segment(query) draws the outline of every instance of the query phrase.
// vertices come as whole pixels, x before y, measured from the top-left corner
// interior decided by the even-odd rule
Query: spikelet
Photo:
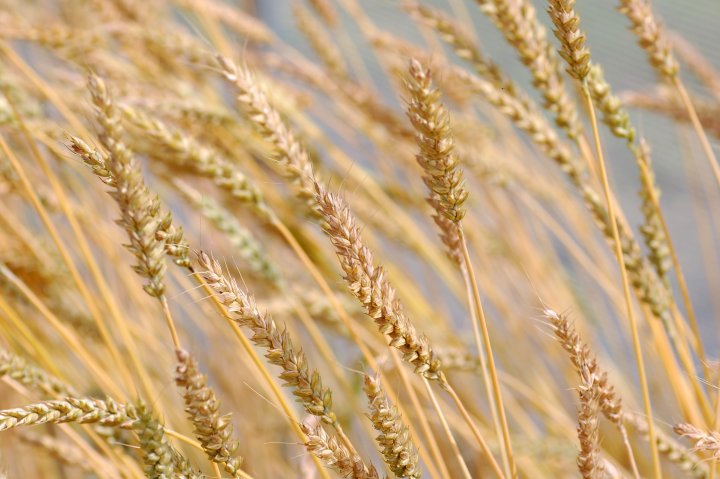
[[[348,72],[341,53],[329,35],[325,28],[299,1],[295,1],[292,6],[292,10],[299,30],[308,41],[313,50],[320,59],[327,70],[333,77],[343,79],[348,78]]]
[[[600,395],[597,389],[592,387],[585,388],[582,384],[578,389],[580,397],[580,408],[578,412],[578,422],[577,431],[580,448],[577,459],[578,468],[583,478],[588,479],[601,479],[605,477],[604,464],[600,456],[599,439],[599,424],[598,420]]]
[[[337,26],[339,21],[337,12],[333,6],[331,0],[309,0],[309,4],[317,14],[328,26],[333,27]]]
[[[178,362],[175,381],[178,387],[182,388],[186,406],[185,410],[195,427],[194,432],[203,449],[211,460],[221,465],[225,471],[233,477],[241,477],[241,470],[242,460],[234,456],[239,444],[232,436],[233,430],[229,415],[220,416],[218,412],[220,405],[213,390],[207,384],[207,379],[200,371],[196,360],[189,352],[182,350],[176,350]]]
[[[157,215],[159,211],[159,199],[150,195],[143,182],[140,168],[132,153],[122,141],[122,129],[119,115],[103,81],[95,75],[90,75],[89,87],[96,114],[96,118],[101,129],[99,137],[101,143],[108,153],[108,170],[114,178],[115,188],[111,194],[118,204],[121,214],[118,224],[126,230],[130,241],[127,247],[136,257],[137,262],[133,269],[149,282],[143,287],[149,295],[158,297],[164,294],[164,279],[165,265],[162,257],[164,253],[164,243],[155,237],[160,225],[160,220]]]
[[[230,28],[247,40],[258,43],[272,43],[275,38],[274,33],[268,28],[266,24],[244,11],[224,2],[219,2],[212,0],[176,0],[179,5],[199,11],[215,20],[225,23]]]
[[[141,207],[137,213],[146,225],[144,231],[149,232],[155,226],[154,243],[149,237],[140,240],[140,233],[128,233],[131,238],[131,244],[126,246],[141,260],[141,264],[148,262],[148,266],[141,268],[139,273],[142,277],[146,268],[150,272],[161,266],[161,274],[157,280],[161,285],[164,272],[164,263],[156,264],[158,259],[148,254],[138,256],[142,248],[134,243],[145,244],[144,248],[155,254],[155,248],[161,245],[165,253],[174,259],[175,264],[187,268],[190,264],[189,255],[189,246],[184,238],[182,227],[174,227],[171,214],[167,211],[161,219],[159,199],[151,193],[144,183],[138,166],[133,158],[126,171],[119,171],[113,167],[114,161],[109,155],[97,149],[92,148],[80,138],[70,136],[68,140],[68,148],[81,159],[102,182],[114,189],[110,194],[115,198],[122,211],[128,200],[132,200],[131,205],[147,205],[145,212]],[[131,220],[131,228],[139,228],[140,222]],[[126,179],[118,181],[118,173]],[[122,218],[117,224],[125,225]],[[132,185],[132,189],[128,189],[128,185]],[[150,268],[154,263],[156,268]]]
[[[590,479],[605,478],[604,463],[601,458],[598,439],[599,433],[599,415],[602,414],[622,428],[622,410],[620,402],[615,393],[613,387],[608,384],[606,373],[600,370],[595,359],[591,355],[589,347],[581,341],[573,325],[568,321],[566,317],[546,308],[544,312],[545,318],[549,320],[556,337],[562,346],[569,354],[571,361],[579,375],[580,382],[577,388],[580,402],[577,431],[580,448],[577,459],[578,468],[583,478]]]
[[[540,112],[534,109],[529,105],[508,94],[487,81],[469,73],[459,73],[458,77],[469,85],[475,92],[480,94],[490,103],[497,108],[512,121],[519,128],[527,133],[530,137],[550,159],[554,161],[569,178],[575,187],[581,188],[586,181],[587,175],[582,165],[576,157],[572,155],[570,148],[559,139],[556,132]]]
[[[720,73],[713,65],[708,58],[703,55],[701,51],[686,39],[676,32],[670,31],[667,36],[671,43],[672,47],[677,53],[682,62],[718,101],[720,101]]]
[[[648,258],[661,281],[667,282],[666,274],[669,268],[670,258],[668,241],[662,226],[661,212],[657,210],[652,199],[653,194],[658,198],[659,194],[652,168],[650,151],[648,146],[642,137],[636,142],[636,134],[621,100],[613,94],[610,86],[605,80],[602,70],[599,66],[593,65],[588,76],[588,89],[594,102],[602,113],[603,121],[615,136],[625,140],[637,163],[641,169],[641,186],[639,194],[642,200],[642,208],[644,223],[640,229],[649,251]]]
[[[59,461],[70,466],[76,467],[85,473],[89,473],[93,471],[93,467],[88,461],[84,451],[65,441],[57,439],[51,435],[47,434],[35,434],[27,432],[23,432],[18,435],[22,441],[42,449],[45,454],[49,454]]]
[[[518,92],[517,87],[511,79],[505,76],[500,68],[483,54],[472,39],[455,20],[450,18],[441,11],[412,1],[407,1],[403,4],[404,8],[423,23],[434,29],[439,35],[441,39],[451,46],[457,56],[469,62],[473,67],[476,73],[510,95],[515,96]]]
[[[642,210],[644,217],[644,225],[640,228],[649,251],[648,258],[661,281],[667,282],[666,276],[669,260],[669,246],[661,224],[661,213],[654,205],[651,195],[658,193],[651,167],[649,148],[640,139],[640,145],[635,145],[635,130],[619,98],[613,95],[610,85],[605,81],[601,68],[590,64],[590,54],[585,45],[585,36],[579,28],[579,18],[573,9],[575,0],[551,0],[548,12],[556,27],[555,34],[564,46],[560,53],[569,66],[568,71],[575,79],[585,83],[592,99],[602,113],[603,121],[615,136],[626,140],[628,147],[635,157],[641,169],[642,184],[640,195],[643,201]]]
[[[655,201],[659,201],[660,192],[656,185],[651,160],[649,145],[641,138],[634,151],[637,163],[642,163],[640,197],[642,201],[642,208],[644,223],[639,227],[649,251],[648,258],[659,278],[667,282],[667,273],[671,262],[669,246],[662,223],[662,217],[655,205]]]
[[[656,437],[656,443],[659,453],[663,455],[667,461],[677,465],[680,469],[696,479],[705,479],[708,475],[707,466],[696,456],[690,452],[673,438],[668,435],[660,429],[656,427],[655,431]],[[629,412],[625,414],[625,422],[633,429],[643,436],[644,440],[649,440],[648,435],[647,421],[643,416]]]
[[[421,470],[418,464],[418,457],[417,450],[412,441],[408,428],[403,422],[395,406],[391,405],[377,378],[366,375],[364,381],[364,391],[368,399],[370,411],[369,417],[374,427],[380,434],[375,439],[382,449],[382,453],[386,463],[397,477],[421,478]]]
[[[480,358],[463,347],[452,347],[444,346],[435,350],[442,363],[444,371],[456,371],[477,372],[481,370],[481,363]]]
[[[618,222],[617,226],[626,267],[633,287],[642,301],[649,306],[654,316],[662,321],[666,328],[670,331],[672,327],[669,322],[670,314],[667,291],[650,264],[645,259],[638,244],[622,223]],[[610,224],[605,206],[595,191],[586,186],[582,191],[583,197],[594,218],[607,238],[611,236]]]
[[[569,148],[560,139],[544,118],[537,112],[530,111],[518,100],[497,89],[488,82],[472,74],[464,73],[459,76],[514,122],[521,129],[527,132],[535,143],[541,148],[546,155],[556,163],[580,192],[587,207],[606,238],[611,242],[613,237],[610,223],[605,206],[597,192],[589,185],[585,171],[576,157],[572,155]],[[669,305],[666,290],[653,269],[645,260],[638,244],[622,223],[618,223],[618,231],[629,277],[640,299],[649,306],[655,317],[661,319],[669,329]]]
[[[622,96],[623,100],[630,106],[643,109],[648,111],[666,116],[676,121],[688,123],[690,120],[686,108],[678,99],[662,90],[659,95],[655,95],[642,92],[625,92]],[[720,138],[720,104],[706,100],[695,95],[690,95],[693,106],[704,129],[717,138]]]
[[[462,246],[458,228],[456,224],[445,215],[441,213],[442,209],[442,205],[438,199],[432,195],[426,199],[435,212],[432,216],[435,223],[438,228],[441,241],[446,247],[445,252],[448,257],[456,266],[460,267],[463,263],[463,259]]]
[[[269,211],[262,194],[249,178],[245,175],[234,165],[216,151],[203,145],[180,130],[172,128],[161,121],[135,108],[124,106],[122,110],[124,118],[130,122],[141,132],[149,137],[161,149],[149,152],[166,162],[176,165],[190,167],[194,172],[211,179],[219,187],[226,191],[235,199],[243,203],[251,205],[262,217],[267,218]]]
[[[635,130],[631,124],[629,117],[623,106],[621,101],[617,96],[613,95],[610,85],[606,81],[601,67],[597,65],[592,65],[588,77],[588,88],[594,103],[602,114],[602,120],[616,137],[624,139],[630,144],[633,144],[635,140]]]
[[[82,424],[87,423],[119,427],[130,427],[136,417],[131,409],[126,410],[124,406],[110,399],[102,400],[87,398],[74,398],[70,397],[62,400],[52,400],[12,409],[0,410],[0,431],[23,426],[51,423],[55,424],[73,422]]]
[[[273,283],[277,283],[281,278],[278,268],[269,257],[267,252],[251,231],[243,227],[237,219],[227,210],[211,198],[205,196],[184,182],[176,181],[174,183],[182,194],[187,197],[199,208],[202,215],[213,223],[218,230],[224,233],[239,256],[246,260],[252,271]]]

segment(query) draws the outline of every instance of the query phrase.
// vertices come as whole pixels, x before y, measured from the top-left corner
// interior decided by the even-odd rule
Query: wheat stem
[[[466,479],[470,479],[472,478],[455,438],[450,428],[429,382],[427,378],[423,377],[422,380],[427,392],[436,411],[446,437],[447,438],[454,453],[463,475]]]
[[[644,411],[647,417],[652,457],[653,473],[656,479],[662,478],[659,454],[657,449],[650,395],[640,341],[639,330],[632,301],[623,251],[621,245],[612,197],[601,144],[595,111],[588,87],[584,83],[583,92],[590,116],[598,162],[598,168],[605,198],[608,217],[610,223],[616,257],[620,271],[625,299],[626,313],[629,319],[633,346],[642,394]]]
[[[492,391],[501,426],[502,436],[502,442],[504,443],[506,455],[505,459],[508,469],[507,474],[512,478],[516,477],[517,472],[513,455],[508,424],[503,403],[501,390],[499,382],[486,319],[479,292],[477,281],[467,246],[465,235],[462,228],[459,228],[459,234],[461,242],[461,248],[470,283],[474,301],[472,307],[476,310],[475,315],[478,321],[482,335],[483,350],[487,353],[487,364],[492,386]],[[474,324],[475,335],[477,336],[476,324]]]

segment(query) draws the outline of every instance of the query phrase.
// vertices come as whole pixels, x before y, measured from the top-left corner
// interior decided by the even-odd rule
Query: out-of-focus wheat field
[[[608,478],[715,478],[720,450],[718,248],[720,105],[720,4],[716,1],[426,0],[272,0],[235,2],[219,0],[9,0],[0,2],[0,477],[197,478]]]

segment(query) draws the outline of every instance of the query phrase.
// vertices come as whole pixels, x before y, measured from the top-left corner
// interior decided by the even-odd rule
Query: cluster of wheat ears
[[[636,127],[638,115],[666,115],[691,146],[682,151],[688,173],[709,290],[720,288],[712,233],[720,218],[715,199],[720,173],[712,138],[720,136],[720,75],[690,43],[664,29],[648,0],[619,0],[615,21],[626,23],[658,78],[655,92],[615,92],[594,59],[573,0],[549,0],[538,10],[530,0],[447,0],[446,9],[412,0],[384,4],[419,34],[412,41],[379,25],[360,0],[266,1],[304,37],[302,46],[291,45],[253,14],[252,1],[239,5],[216,0],[20,0],[1,3],[0,31],[0,477],[197,478],[406,478],[717,477],[720,458],[720,373],[700,328],[713,320],[696,316],[671,233],[686,234],[666,222],[649,146]],[[469,18],[471,10],[487,15],[527,71],[527,88],[484,54]],[[622,161],[637,165],[639,201],[620,203],[612,173]]]

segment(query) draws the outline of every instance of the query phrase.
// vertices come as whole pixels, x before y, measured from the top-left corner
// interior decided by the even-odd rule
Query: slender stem
[[[48,309],[48,308],[26,284],[6,267],[0,263],[0,275],[5,277],[11,284],[15,286],[42,315],[57,332],[62,339],[92,373],[98,384],[114,397],[123,397],[121,388],[113,382],[111,377],[103,366],[97,362],[76,332],[71,329],[60,321],[58,317]]]
[[[689,291],[674,245],[671,238],[669,229],[663,213],[662,213],[658,197],[653,188],[652,189],[648,183],[647,188],[653,207],[656,211],[664,233],[677,279],[684,305],[694,337],[697,354],[703,368],[703,372],[707,378],[710,372],[701,338],[701,335],[696,315],[690,298]],[[642,180],[646,182],[649,177],[648,167],[644,162],[639,162],[641,171]]]
[[[586,83],[582,89],[589,111],[597,155],[600,177],[606,202],[608,218],[613,236],[615,252],[621,275],[625,299],[625,303],[631,331],[633,347],[638,370],[639,379],[642,392],[644,411],[647,419],[649,440],[651,449],[654,477],[658,479],[662,478],[660,462],[656,439],[650,396],[640,341],[639,330],[632,302],[630,289],[625,262],[618,230],[617,222],[606,169],[594,106]]]
[[[43,348],[39,339],[15,310],[6,302],[4,297],[0,294],[0,311],[3,315],[3,323],[8,319],[10,324],[16,328],[18,334],[7,334],[7,338],[12,338],[17,341],[25,344],[25,348],[28,353],[33,352],[37,363],[41,365],[56,377],[63,378],[63,373],[61,373],[55,360],[51,357],[51,353],[45,348]]]
[[[482,335],[482,340],[487,358],[488,371],[491,379],[493,395],[499,418],[502,432],[501,440],[504,445],[504,450],[505,454],[503,457],[506,468],[506,474],[512,478],[516,478],[517,472],[513,454],[508,425],[502,398],[502,395],[490,339],[489,332],[479,292],[477,281],[470,257],[464,233],[461,227],[458,224],[458,229],[463,257],[472,288],[474,303],[475,315],[478,321],[474,321],[474,328],[477,341],[479,334],[477,330],[478,322]]]
[[[491,466],[498,477],[502,479],[506,477],[493,455],[487,443],[478,429],[457,393],[449,383],[445,382],[442,387],[446,390],[453,400],[464,419],[470,426],[472,432],[489,461]]]
[[[49,86],[13,49],[8,46],[6,42],[0,42],[0,53],[6,56],[9,61],[30,80],[30,81],[53,105],[68,122],[74,131],[78,133],[82,138],[89,139],[93,136],[62,99],[59,94]]]
[[[491,413],[496,434],[498,438],[502,438],[502,428],[493,395],[491,381],[489,375],[485,349],[482,342],[479,330],[479,320],[477,317],[476,309],[473,305],[473,299],[472,286],[467,269],[463,265],[462,270],[463,278],[466,284],[468,306],[471,312],[473,327],[473,331],[480,364],[483,382],[486,391],[488,404],[490,405]],[[499,441],[502,453],[504,456],[506,453],[503,441]],[[509,468],[506,467],[506,473],[509,473]],[[507,461],[503,465],[508,466]]]
[[[628,455],[628,459],[630,463],[632,472],[635,479],[641,479],[634,455],[628,436],[627,431],[623,423],[620,423],[618,426],[622,439],[622,441],[626,449]]]
[[[435,408],[438,413],[438,417],[452,449],[453,449],[464,476],[467,479],[473,479],[459,449],[459,447],[455,439],[433,391],[427,379],[423,377],[423,382],[427,392]]]
[[[155,397],[157,393],[146,369],[141,362],[136,345],[129,331],[128,325],[123,317],[93,254],[78,220],[60,183],[39,150],[26,125],[16,108],[12,106],[19,124],[26,134],[28,142],[37,160],[56,194],[60,206],[72,230],[84,261],[96,285],[101,298],[107,306],[109,314],[119,333],[121,342],[127,350],[127,355],[148,397]],[[122,371],[125,367],[125,360],[121,359]],[[115,345],[111,342],[113,348],[116,349]]]
[[[0,136],[0,147],[10,162],[41,221],[50,235],[67,267],[72,278],[98,326],[99,331],[113,358],[112,353],[115,349],[102,316],[96,304],[95,299],[89,290],[69,252],[63,242],[57,229],[52,222],[47,211],[38,197],[22,165],[14,153],[7,144],[3,136]],[[129,378],[128,386],[133,383]],[[126,370],[122,367],[121,372]],[[122,361],[118,364],[122,366]]]
[[[716,431],[720,422],[720,362],[717,369],[718,379],[718,384],[716,385],[717,393],[715,399],[715,415],[713,421],[711,430]],[[717,467],[717,461],[710,461],[709,474],[709,479],[715,479],[716,475]]]
[[[426,461],[431,477],[450,477],[450,472],[439,448],[435,435],[432,430],[429,423],[414,387],[410,383],[406,369],[404,367],[397,351],[391,349],[390,353],[396,369],[400,375],[414,409],[418,412],[418,416],[424,435],[427,440],[434,460],[442,473],[438,473],[433,462]],[[412,424],[408,419],[408,428],[409,426],[419,447],[420,444],[416,433],[413,429]],[[393,398],[397,407],[401,404]],[[381,381],[383,376],[381,375]]]
[[[174,349],[178,350],[182,349],[176,327],[166,299],[165,295],[162,295],[158,298],[161,303],[163,314],[172,338]]]
[[[88,434],[93,440],[99,449],[107,455],[107,460],[102,457],[99,452],[94,449],[67,423],[60,423],[55,425],[68,436],[71,442],[75,443],[76,446],[85,453],[87,460],[93,464],[93,468],[98,475],[98,477],[112,479],[118,479],[120,476],[118,471],[125,465],[121,464],[122,458],[108,447],[107,443],[101,440],[93,430],[84,425]],[[34,398],[25,386],[7,376],[3,376],[2,381],[9,387],[21,395],[29,399]],[[136,470],[132,471],[126,470],[124,477],[128,476],[130,472],[135,473],[135,477],[139,479],[145,477]],[[110,470],[110,462],[115,468]]]
[[[705,155],[710,165],[717,183],[720,187],[720,167],[711,145],[700,121],[696,111],[687,91],[684,85],[678,76],[675,76],[672,82],[678,93],[683,104],[684,104],[699,140]]]
[[[60,184],[39,150],[20,112],[16,107],[11,95],[8,94],[4,86],[2,90],[6,101],[9,105],[32,154],[44,173],[57,197],[58,203],[69,223],[78,243],[81,247],[81,251],[87,263],[90,264],[89,249],[84,248],[84,237],[79,229]],[[131,387],[134,383],[125,362],[121,360],[121,356],[117,347],[111,339],[110,333],[104,318],[100,315],[94,315],[99,333],[119,371],[124,380],[126,387]],[[27,175],[23,171],[23,176]],[[148,389],[146,392],[151,393]]]

